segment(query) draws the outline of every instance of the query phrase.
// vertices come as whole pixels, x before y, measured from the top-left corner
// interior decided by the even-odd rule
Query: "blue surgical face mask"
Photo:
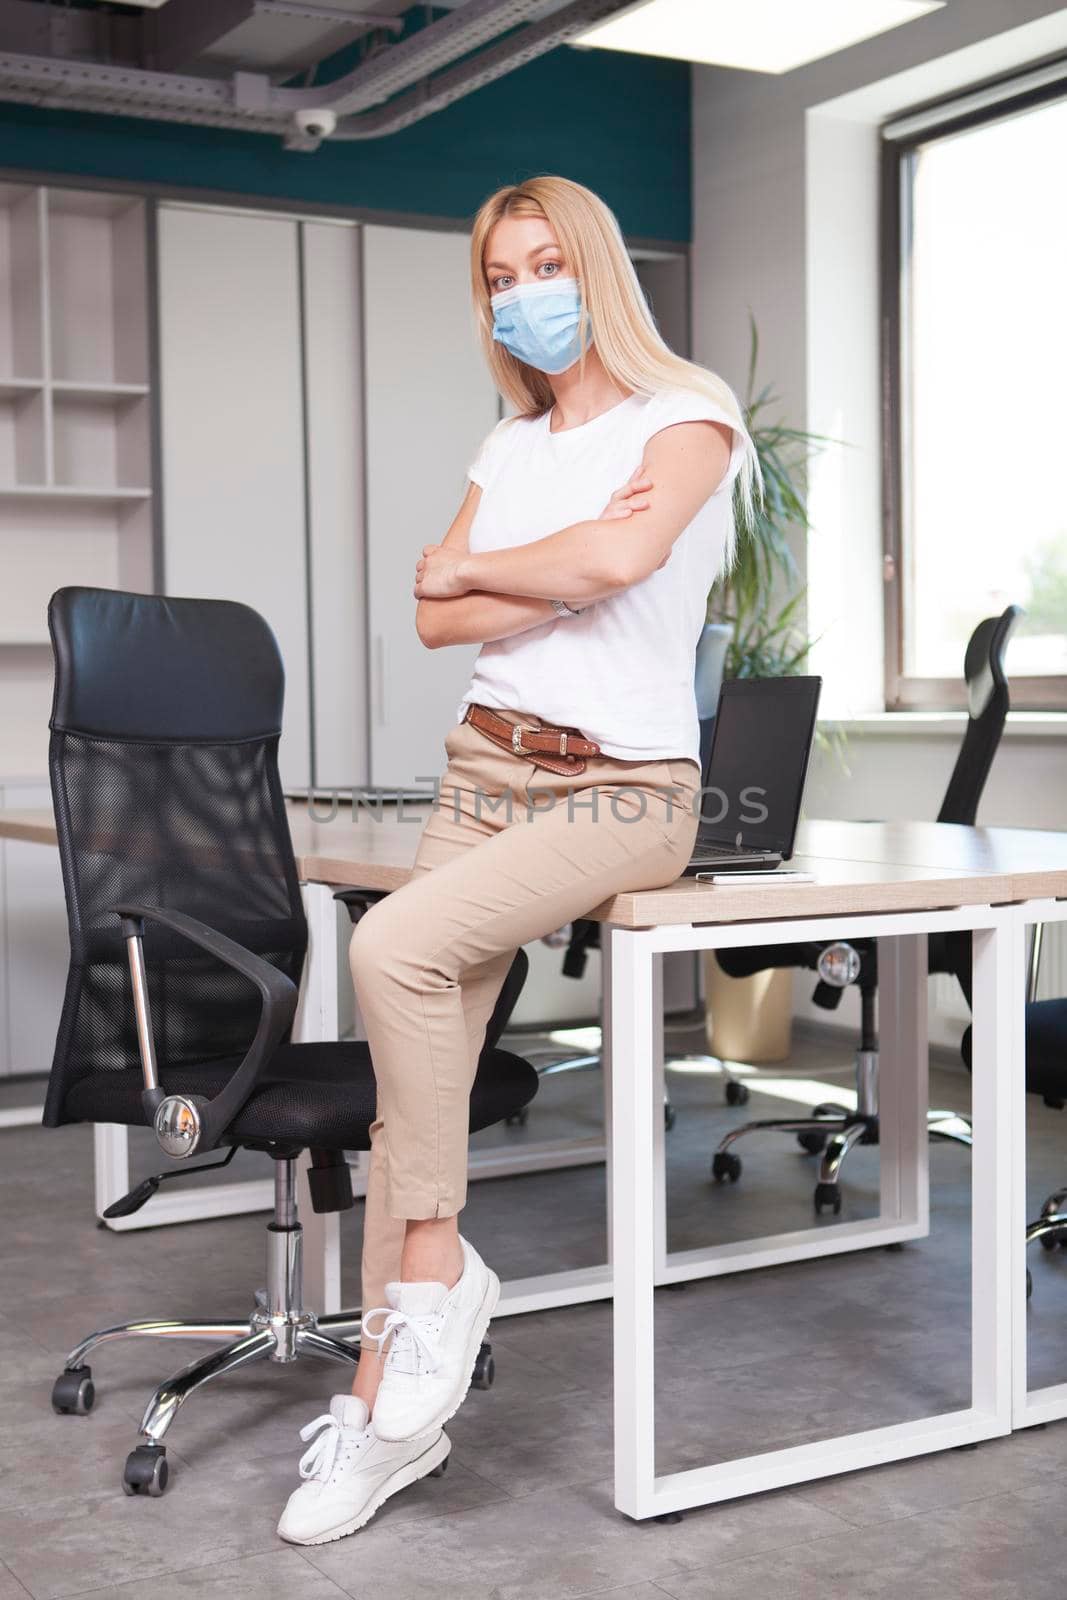
[[[517,285],[492,296],[491,303],[494,320],[493,338],[520,360],[545,373],[557,374],[566,370],[578,360],[581,353],[581,312],[578,280],[560,276]],[[586,312],[585,321],[588,328],[589,318]]]

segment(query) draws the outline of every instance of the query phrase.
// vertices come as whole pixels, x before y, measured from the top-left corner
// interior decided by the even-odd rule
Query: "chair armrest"
[[[392,891],[360,888],[346,888],[335,892],[332,898],[343,903],[349,911],[350,919],[353,925],[357,924],[374,903],[386,897]]]
[[[249,1098],[260,1073],[291,1028],[298,1004],[298,989],[284,973],[225,934],[180,911],[134,903],[124,903],[109,908],[121,918],[122,932],[131,950],[131,964],[137,1001],[138,969],[143,973],[143,921],[158,923],[200,947],[251,981],[259,991],[263,1002],[254,1041],[224,1088],[213,1099],[197,1096],[177,1097],[194,1105],[200,1127],[187,1131],[180,1153],[163,1146],[170,1153],[185,1156],[217,1146],[224,1133]],[[175,1096],[168,1096],[156,1079],[146,990],[138,1002],[139,1041],[146,1086],[141,1099],[154,1121],[160,1106]]]

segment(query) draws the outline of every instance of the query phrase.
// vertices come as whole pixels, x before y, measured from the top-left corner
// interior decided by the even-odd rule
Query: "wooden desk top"
[[[796,914],[815,916],[846,912],[868,913],[1067,897],[1067,832],[1006,828],[972,828],[924,821],[856,822],[817,819],[801,823],[793,865],[816,876],[811,884],[714,886],[683,878],[666,888],[615,895],[588,915],[626,927],[766,920]],[[302,880],[392,890],[406,882],[427,809],[423,806],[383,807],[377,812],[340,806],[335,817],[317,820],[302,801],[289,801],[288,808],[293,844]],[[57,837],[51,807],[28,809],[0,809],[0,837],[56,845]]]

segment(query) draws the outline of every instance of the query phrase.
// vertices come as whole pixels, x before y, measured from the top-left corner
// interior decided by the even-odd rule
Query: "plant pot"
[[[709,1053],[720,1059],[760,1063],[786,1060],[791,1052],[793,975],[790,968],[771,968],[744,978],[732,977],[722,971],[712,951],[703,954],[706,1002],[706,1033]]]
[[[726,654],[733,632],[732,625],[727,623],[705,623],[696,647],[695,689],[698,717],[702,720],[715,716],[719,695],[723,677]]]

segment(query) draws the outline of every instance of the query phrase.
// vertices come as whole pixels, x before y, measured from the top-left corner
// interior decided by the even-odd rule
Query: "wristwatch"
[[[576,608],[569,605],[564,601],[556,599],[551,601],[553,608],[560,617],[564,617],[581,615],[587,607]]]

